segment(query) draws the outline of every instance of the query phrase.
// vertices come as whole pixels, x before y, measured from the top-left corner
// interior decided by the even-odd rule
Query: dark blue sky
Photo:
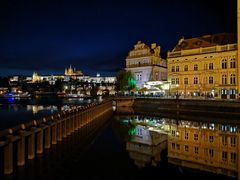
[[[55,0],[31,0],[27,1],[19,0],[0,0],[0,76],[12,75],[17,74],[31,75],[34,70],[41,74],[60,74],[64,72],[64,68],[71,64],[85,74],[94,75],[98,72],[102,75],[115,75],[118,70],[124,68],[125,59],[129,51],[139,39],[147,43],[155,42],[160,45],[163,51],[169,50],[173,48],[180,37],[190,38],[206,34],[210,34],[226,32],[231,32],[236,33],[236,8],[237,0],[221,0],[216,1],[212,0],[118,0]]]

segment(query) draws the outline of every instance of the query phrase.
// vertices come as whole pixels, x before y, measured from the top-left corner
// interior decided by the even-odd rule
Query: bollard
[[[6,174],[7,175],[12,173],[13,171],[13,147],[12,136],[13,130],[11,129],[9,129],[9,134],[7,138],[8,139],[8,143],[4,146],[4,174]]]
[[[38,132],[37,133],[37,152],[35,153],[39,154],[42,154],[43,152],[43,130],[42,129]]]
[[[33,133],[28,136],[28,159],[34,159],[35,157],[35,135],[34,131],[31,132]]]
[[[45,136],[45,146],[44,144],[45,149],[49,149],[51,146],[51,134],[50,127],[47,127],[45,130],[45,134],[44,132]]]

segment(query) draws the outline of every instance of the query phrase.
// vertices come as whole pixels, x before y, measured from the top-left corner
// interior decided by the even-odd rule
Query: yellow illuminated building
[[[206,35],[189,39],[181,38],[175,47],[172,51],[168,52],[167,65],[168,63],[168,80],[171,85],[170,89],[170,93],[177,94],[184,96],[205,96],[226,99],[234,99],[238,97],[239,89],[239,79],[238,66],[240,66],[237,62],[237,38],[235,34],[225,33],[220,33],[222,34]]]
[[[40,76],[36,73],[38,72],[33,72],[32,78],[32,82],[35,83],[36,82],[40,82],[41,80]]]
[[[160,46],[157,46],[156,43],[152,43],[150,47],[144,43],[140,41],[139,40],[135,46],[134,44],[134,49],[129,52],[128,55],[126,59],[126,70],[131,72],[135,78],[137,87],[142,88],[145,82],[152,81],[158,81],[167,80],[167,73],[166,60],[161,58],[160,55]]]
[[[72,68],[71,64],[70,67],[65,69],[65,75],[68,76],[83,76],[83,73],[81,71],[77,71],[73,68]]]
[[[207,123],[198,122],[182,121],[178,121],[178,124],[172,125],[171,131],[168,140],[168,162],[185,167],[221,174],[233,177],[238,177],[238,170],[240,163],[238,159],[240,147],[239,145],[240,141],[240,137],[238,127],[235,125],[230,125]]]

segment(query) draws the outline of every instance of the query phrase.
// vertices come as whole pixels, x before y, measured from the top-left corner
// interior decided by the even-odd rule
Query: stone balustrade
[[[86,128],[92,131],[96,130],[98,126],[108,119],[112,114],[112,100],[107,100],[100,103],[95,103],[91,104],[81,107],[74,107],[65,111],[61,111],[56,114],[38,120],[34,120],[30,122],[18,125],[18,126],[4,130],[0,132],[0,148],[3,153],[3,162],[0,162],[2,165],[4,174],[12,174],[14,170],[14,157],[13,144],[16,144],[16,154],[17,166],[24,166],[26,159],[30,160],[35,158],[35,154],[43,154],[45,149],[49,149],[53,146],[60,142],[68,136],[71,136],[74,132],[79,130],[83,128]]]

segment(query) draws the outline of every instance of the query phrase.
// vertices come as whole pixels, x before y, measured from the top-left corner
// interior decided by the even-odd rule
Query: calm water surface
[[[15,126],[28,121],[51,115],[61,110],[67,109],[71,107],[72,106],[83,106],[90,103],[97,101],[98,101],[98,99],[94,99],[72,98],[49,98],[45,97],[47,98],[17,99],[10,98],[6,99],[0,98],[0,130],[1,130]]]
[[[239,125],[233,123],[217,122],[196,121],[182,120],[178,120],[171,118],[134,115],[124,116],[116,115],[97,132],[91,135],[87,132],[83,131],[78,132],[53,148],[49,151],[45,151],[44,155],[38,157],[33,161],[28,161],[25,168],[20,168],[11,176],[6,177],[13,179],[105,179],[147,179],[151,178],[164,179],[234,179],[238,177],[238,162],[239,148],[236,143],[239,136],[238,131]]]

